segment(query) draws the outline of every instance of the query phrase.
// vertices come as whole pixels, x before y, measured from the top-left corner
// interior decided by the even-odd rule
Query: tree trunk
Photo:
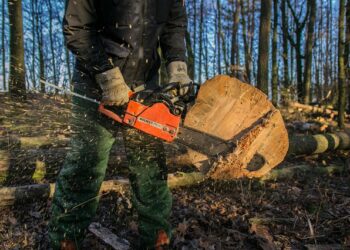
[[[347,1],[346,14],[346,39],[345,58],[345,65],[347,69],[347,75],[348,93],[348,111],[350,114],[350,0]]]
[[[278,103],[278,73],[277,54],[278,45],[277,42],[278,38],[277,34],[278,30],[278,0],[273,0],[274,6],[274,18],[273,31],[272,50],[272,81],[271,85],[272,93],[272,102],[276,107]]]
[[[344,22],[345,16],[345,0],[340,0],[339,15],[339,31],[338,54],[338,89],[339,93],[338,102],[338,109],[339,113],[338,118],[338,125],[340,128],[344,128],[345,124],[345,119],[346,97],[346,82],[345,61],[344,57],[345,33],[345,26]]]
[[[202,61],[203,55],[202,57],[203,47],[203,35],[204,35],[203,31],[204,13],[204,0],[201,0],[200,5],[200,22],[199,39],[199,73],[198,75],[199,83],[202,83]]]
[[[205,28],[206,32],[205,30],[205,39],[206,37],[205,42],[205,69],[206,79],[204,80],[208,80],[209,78],[209,50],[208,46],[209,48],[208,39],[208,27],[206,24]]]
[[[195,72],[194,63],[194,54],[192,49],[191,36],[189,32],[187,30],[185,40],[186,38],[186,44],[188,56],[188,65],[189,75],[191,79],[194,79],[194,70]]]
[[[302,33],[297,33],[296,36],[296,44],[295,48],[296,58],[296,64],[297,70],[296,68],[297,74],[297,88],[298,100],[301,102],[303,102],[303,98],[305,95],[304,90],[305,92],[305,89],[303,85],[303,69],[302,60],[303,62],[301,49],[302,47]]]
[[[241,16],[243,33],[244,51],[245,65],[245,69],[248,82],[249,83],[251,83],[251,51],[249,45],[249,39],[248,37],[246,17],[245,16],[247,12],[246,11],[246,7],[243,0],[240,0],[241,10]],[[249,7],[249,2],[248,5]]]
[[[218,73],[221,74],[222,74],[221,65],[221,34],[222,30],[221,15],[221,0],[217,0],[217,34],[216,33],[217,37],[218,55],[218,59],[217,57],[218,63]]]
[[[45,64],[43,51],[43,47],[44,43],[42,29],[43,31],[41,19],[39,13],[36,16],[36,34],[38,43],[39,63],[39,69],[40,87],[40,91],[41,93],[45,93],[46,91],[46,87],[44,83],[46,81],[45,72]]]
[[[51,59],[53,74],[53,83],[57,85],[58,84],[57,81],[56,62],[56,58],[54,45],[53,22],[53,17],[52,13],[53,11],[52,7],[51,0],[47,0],[48,5],[49,17],[49,33],[50,45],[51,55]],[[56,94],[59,92],[57,91],[59,90],[55,89]]]
[[[283,0],[281,4],[282,19],[282,23],[283,43],[283,63],[284,71],[283,69],[284,79],[284,88],[288,89],[290,87],[289,74],[288,51],[288,23],[286,11],[287,11],[286,7],[286,1]]]
[[[258,75],[257,84],[258,88],[262,91],[267,95],[269,94],[268,90],[269,72],[269,45],[270,31],[271,9],[271,0],[261,0],[261,14],[260,21],[259,44],[259,48],[258,71]]]
[[[236,0],[235,10],[233,13],[233,24],[232,28],[231,47],[231,67],[234,66],[239,66],[239,47],[238,34],[240,15],[240,8],[244,6],[240,6],[240,4],[239,0]],[[232,72],[234,77],[237,77],[237,72]],[[232,1],[232,5],[234,5],[234,1]]]
[[[5,1],[7,0],[3,0],[2,3],[2,18],[1,23],[2,41],[1,47],[2,57],[2,68],[3,84],[3,88],[6,92],[7,89],[6,78],[6,53],[5,36],[5,20],[6,16],[5,7]]]
[[[35,66],[36,58],[36,40],[35,21],[37,13],[36,12],[36,5],[37,7],[36,1],[38,0],[32,0],[31,3],[31,10],[32,18],[31,22],[32,26],[32,70],[32,75],[33,87],[35,90],[37,86],[36,83],[36,64]]]
[[[308,26],[307,40],[306,44],[305,55],[305,59],[304,80],[304,92],[303,101],[305,104],[309,104],[312,100],[311,85],[311,77],[313,49],[314,38],[314,34],[316,15],[316,11],[317,7],[316,0],[308,0],[308,7],[310,10],[310,14]]]
[[[69,84],[72,78],[71,68],[70,57],[70,53],[68,49],[67,48],[66,46],[65,49],[63,50],[65,50],[67,70],[68,72],[68,82]]]
[[[10,25],[10,66],[9,85],[9,89],[11,96],[22,99],[26,98],[25,72],[24,51],[23,25],[22,10],[22,1],[18,0],[8,0],[9,19]]]

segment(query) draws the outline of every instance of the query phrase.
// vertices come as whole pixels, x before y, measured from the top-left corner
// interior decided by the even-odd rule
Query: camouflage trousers
[[[74,241],[79,248],[85,232],[95,215],[99,200],[98,196],[99,190],[104,179],[111,148],[115,141],[115,133],[118,128],[122,130],[128,162],[129,178],[131,185],[133,206],[138,214],[139,221],[140,243],[141,249],[153,249],[158,231],[163,230],[170,236],[170,226],[168,222],[172,204],[171,194],[167,185],[167,171],[163,146],[162,142],[148,135],[141,133],[134,129],[111,123],[113,122],[98,113],[96,104],[74,97],[71,126],[73,131],[70,149],[59,175],[56,184],[55,194],[53,199],[51,219],[49,225],[49,235],[53,249],[59,249],[60,241],[65,239]],[[87,75],[77,72],[72,82],[75,82],[75,92],[94,98],[98,98],[98,89]]]

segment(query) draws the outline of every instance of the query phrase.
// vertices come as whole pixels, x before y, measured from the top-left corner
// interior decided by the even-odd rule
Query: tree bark
[[[311,84],[312,74],[311,76],[313,51],[314,38],[314,34],[316,15],[316,9],[317,7],[316,0],[308,0],[308,7],[310,10],[310,15],[308,25],[308,29],[306,45],[305,54],[305,61],[304,78],[304,82],[303,101],[305,104],[309,104],[312,99]]]
[[[10,66],[9,85],[9,89],[11,96],[22,99],[26,98],[25,64],[24,59],[24,46],[23,29],[22,6],[22,0],[8,0],[9,19],[10,27]]]
[[[257,84],[258,88],[262,91],[267,95],[269,94],[268,90],[269,72],[269,51],[270,45],[269,47],[270,41],[269,43],[270,33],[271,8],[272,7],[271,0],[261,0],[261,14],[260,21],[259,44],[259,48],[258,71],[258,75]]]
[[[339,93],[338,102],[338,109],[339,113],[338,118],[338,125],[340,128],[344,128],[345,124],[345,119],[346,97],[346,83],[345,60],[344,56],[345,44],[345,26],[344,22],[345,16],[345,0],[340,0],[339,15],[339,31],[338,54],[338,89]]]

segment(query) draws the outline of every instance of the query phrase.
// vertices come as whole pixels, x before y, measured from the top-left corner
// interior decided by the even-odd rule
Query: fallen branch
[[[338,174],[344,172],[345,168],[344,166],[333,165],[325,167],[314,167],[307,165],[301,165],[299,166],[294,166],[285,168],[277,169],[274,170],[269,173],[261,178],[259,182],[274,181],[279,181],[291,179],[298,175],[302,174],[305,175],[327,175],[329,176],[334,174]]]
[[[31,137],[27,137],[7,136],[3,136],[1,137],[0,138],[0,150],[4,150],[19,149],[29,149],[47,147],[56,147],[60,146],[60,147],[68,145],[69,139],[70,138],[62,137],[63,138],[45,136]]]
[[[98,223],[93,223],[88,227],[89,231],[106,244],[116,250],[129,250],[130,248],[130,244],[127,240],[120,238],[116,235],[111,232],[108,228],[102,227],[102,225]]]
[[[7,206],[14,205],[18,203],[26,203],[48,199],[53,197],[54,192],[55,188],[55,184],[37,184],[35,185],[30,185],[15,187],[4,187],[0,188],[0,206]],[[177,173],[175,174],[170,174],[168,182],[169,187],[173,189],[181,187],[193,185],[202,182],[207,178],[203,174],[199,173]],[[99,194],[113,192],[121,193],[125,193],[129,188],[129,181],[126,179],[120,179],[116,180],[103,181]]]

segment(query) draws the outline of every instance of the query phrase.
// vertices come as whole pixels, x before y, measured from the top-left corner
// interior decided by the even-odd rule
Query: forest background
[[[295,99],[303,103],[324,103],[337,107],[341,112],[350,106],[349,84],[345,74],[349,72],[350,22],[350,1],[342,0],[247,0],[218,0],[214,1],[202,0],[187,0],[188,18],[188,32],[186,37],[191,75],[195,81],[200,83],[218,74],[227,74],[238,77],[256,86],[268,94],[275,105],[286,99]],[[1,60],[0,91],[10,91],[14,95],[24,96],[25,92],[32,91],[49,92],[53,90],[40,83],[41,79],[68,89],[74,65],[74,57],[65,47],[62,32],[62,23],[65,1],[41,0],[1,0]]]

